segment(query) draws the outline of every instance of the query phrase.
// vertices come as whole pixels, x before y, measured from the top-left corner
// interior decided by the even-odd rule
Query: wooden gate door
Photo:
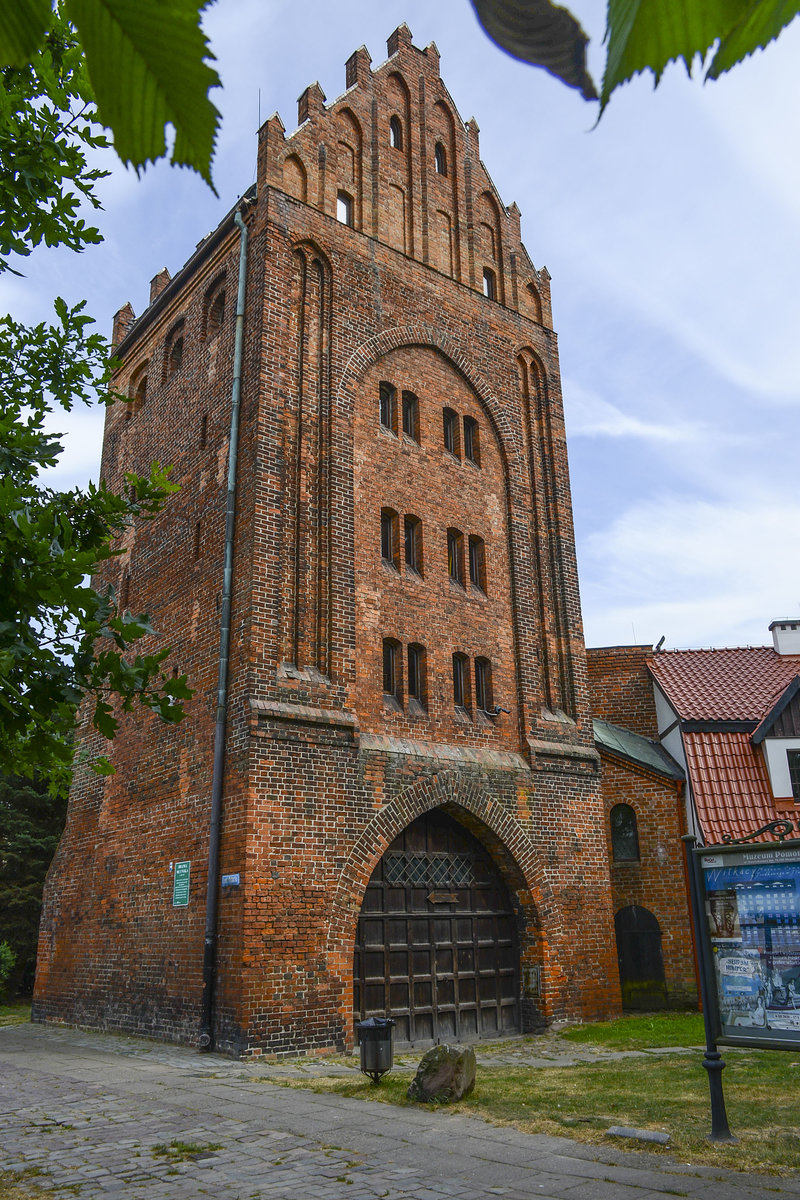
[[[519,962],[515,918],[507,888],[487,852],[471,834],[447,815],[436,810],[414,821],[391,845],[379,863],[367,887],[358,924],[354,960],[354,1004],[356,1020],[373,1015],[393,1017],[397,1042],[469,1041],[519,1030]]]
[[[662,935],[657,918],[648,910],[640,906],[632,905],[618,911],[615,917],[615,927],[623,1009],[655,1009],[667,1007],[668,1001],[661,945]]]

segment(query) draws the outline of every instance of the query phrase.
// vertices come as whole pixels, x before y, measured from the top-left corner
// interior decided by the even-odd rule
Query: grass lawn
[[[687,1163],[717,1165],[751,1172],[789,1174],[800,1167],[800,1054],[723,1049],[726,1065],[723,1078],[730,1128],[740,1140],[738,1145],[709,1144],[707,1137],[710,1127],[709,1089],[701,1052],[657,1055],[582,1063],[570,1067],[536,1068],[523,1065],[480,1065],[474,1094],[446,1110],[473,1114],[499,1125],[511,1125],[527,1132],[566,1136],[586,1142],[613,1144],[619,1148],[646,1149]],[[618,1050],[704,1044],[702,1019],[693,1014],[636,1017],[599,1025],[574,1027],[561,1035],[567,1041],[587,1041]],[[310,1078],[290,1085],[405,1106],[411,1070],[403,1067],[375,1086],[363,1076]],[[605,1131],[613,1124],[667,1132],[671,1138],[666,1148],[608,1137]]]
[[[705,1046],[704,1020],[701,1013],[694,1012],[665,1012],[626,1017],[613,1021],[573,1026],[562,1031],[559,1036],[570,1042],[588,1044],[615,1050],[635,1050],[651,1048]]]
[[[29,1022],[31,1018],[31,1004],[29,1000],[26,1002],[7,1005],[0,1005],[0,1027],[10,1025],[25,1023]],[[3,1193],[0,1191],[0,1200],[3,1200]]]
[[[26,1186],[25,1180],[42,1173],[36,1169],[27,1171],[13,1172],[7,1172],[0,1170],[0,1200],[45,1200],[55,1194],[51,1190],[37,1186]]]

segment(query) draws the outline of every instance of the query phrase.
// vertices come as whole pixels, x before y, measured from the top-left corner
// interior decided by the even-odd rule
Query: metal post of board
[[[717,1048],[712,1022],[713,968],[705,935],[703,898],[695,851],[696,841],[693,835],[684,835],[689,877],[692,913],[699,966],[701,992],[706,1040],[706,1047],[702,1066],[707,1070],[710,1093],[711,1117],[711,1132],[708,1139],[714,1142],[737,1143],[739,1139],[732,1135],[728,1123],[722,1083],[722,1072],[726,1064]]]

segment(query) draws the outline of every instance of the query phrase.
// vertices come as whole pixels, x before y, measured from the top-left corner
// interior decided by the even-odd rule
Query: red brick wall
[[[647,669],[647,662],[654,656],[651,646],[620,646],[615,647],[587,648],[587,664],[593,716],[650,738],[657,738],[658,732],[652,678]]]
[[[654,914],[661,928],[665,977],[669,1003],[677,1007],[697,1002],[697,991],[683,845],[680,839],[685,830],[682,786],[633,767],[604,753],[602,757],[603,790],[614,912],[631,905],[640,905]],[[629,804],[636,814],[640,855],[639,861],[614,862],[610,834],[610,810],[617,803]]]
[[[519,211],[503,208],[480,161],[475,122],[463,125],[438,74],[438,53],[414,49],[404,26],[390,40],[390,61],[373,74],[361,50],[348,63],[349,92],[328,110],[316,86],[301,97],[304,125],[289,139],[277,117],[260,131],[258,202],[247,211],[250,234],[221,870],[241,873],[242,887],[221,893],[216,1013],[218,1045],[234,1052],[290,1053],[352,1043],[352,946],[363,890],[384,848],[419,813],[440,803],[481,837],[502,871],[518,909],[523,964],[542,967],[542,995],[521,997],[525,1029],[559,1017],[611,1015],[619,1004],[601,794],[589,716],[557,349],[550,325],[549,275],[534,268],[519,239]],[[46,890],[35,1015],[140,1030],[191,1041],[197,1037],[227,448],[238,233],[227,222],[122,338],[120,387],[133,387],[148,360],[147,400],[129,418],[118,404],[109,411],[103,470],[112,481],[155,458],[174,462],[181,493],[156,523],[138,525],[104,576],[116,584],[129,569],[130,606],[147,609],[197,690],[186,723],[173,731],[126,716],[112,753],[119,772],[108,780],[78,773],[68,827]],[[383,703],[380,644],[386,635],[428,647],[428,715],[394,711]],[[456,649],[493,660],[495,699],[511,714],[465,720],[452,709],[452,656]],[[425,578],[413,581],[380,563],[380,509],[384,504],[423,522]],[[487,596],[449,584],[445,533],[450,525],[486,539]],[[379,430],[377,388],[386,379],[420,398],[421,440],[418,448]],[[441,443],[444,404],[479,423],[482,467],[449,459]],[[192,861],[190,908],[172,909],[169,864]],[[222,331],[209,336],[207,308],[224,275],[227,309]],[[337,192],[353,197],[355,229],[336,221]],[[173,376],[165,368],[180,320],[184,360]],[[389,116],[403,119],[403,151],[389,145]],[[496,273],[496,300],[482,295],[483,268]],[[435,171],[435,142],[447,150],[447,175]]]

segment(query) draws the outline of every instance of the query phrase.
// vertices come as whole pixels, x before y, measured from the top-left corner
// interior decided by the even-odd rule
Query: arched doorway
[[[391,1016],[395,1021],[398,1042],[469,1041],[519,1030],[519,954],[516,932],[516,918],[505,883],[483,845],[460,824],[440,810],[433,810],[414,821],[393,841],[378,864],[367,886],[358,923],[354,957],[354,1006],[356,1020],[372,1015]]]
[[[653,1009],[666,1007],[668,1002],[661,945],[662,935],[659,923],[654,914],[642,906],[632,905],[618,911],[615,916],[615,929],[623,1009]]]

